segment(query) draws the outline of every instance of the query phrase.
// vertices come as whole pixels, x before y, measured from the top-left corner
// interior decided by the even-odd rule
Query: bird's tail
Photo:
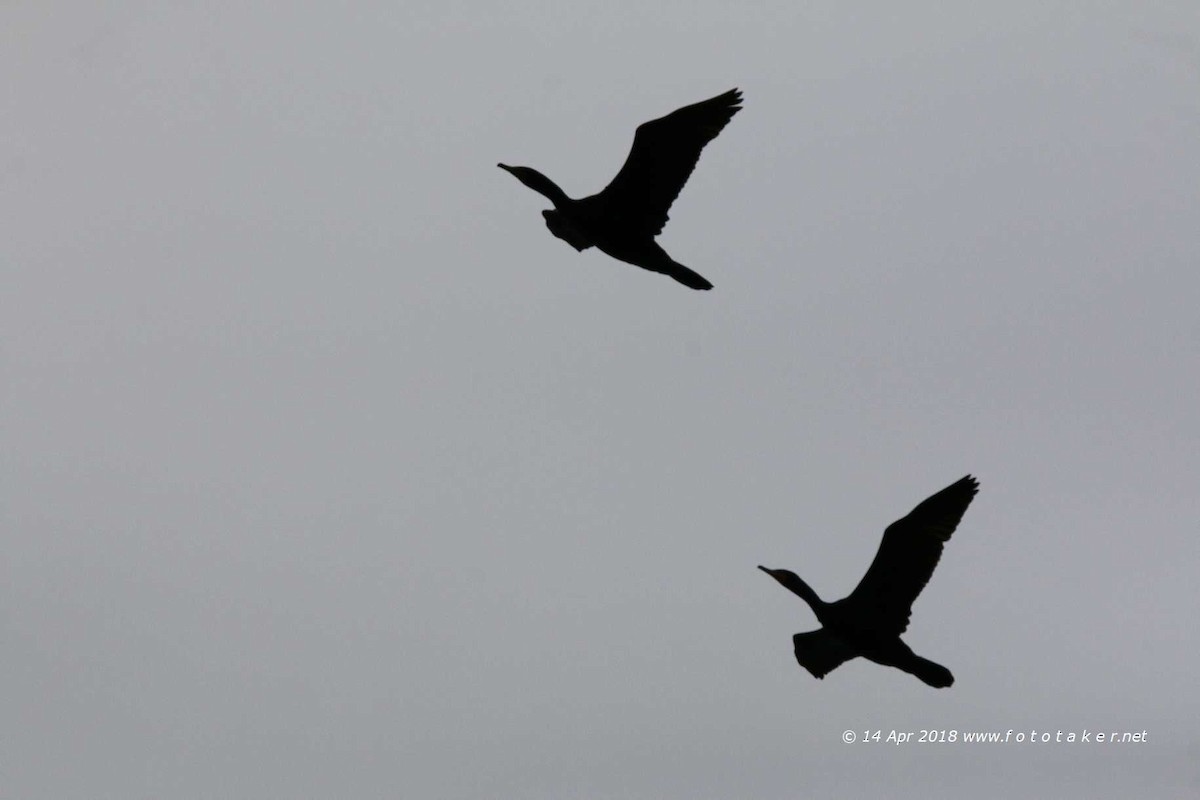
[[[703,277],[694,271],[672,260],[668,269],[664,270],[668,275],[684,285],[697,290],[708,290],[713,288],[713,284]]]
[[[951,686],[955,680],[949,670],[943,666],[914,654],[908,662],[898,666],[905,671],[917,677],[925,683],[936,688],[943,688]]]
[[[697,273],[675,261],[657,242],[651,241],[648,246],[630,251],[616,253],[605,250],[614,257],[645,269],[667,275],[684,285],[697,290],[710,290],[714,285]]]

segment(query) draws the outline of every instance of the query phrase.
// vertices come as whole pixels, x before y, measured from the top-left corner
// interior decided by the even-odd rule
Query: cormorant
[[[684,285],[700,290],[712,289],[712,284],[697,273],[673,260],[654,240],[668,220],[668,210],[692,172],[705,145],[719,134],[741,107],[741,92],[736,88],[710,99],[690,105],[638,126],[628,159],[611,183],[600,193],[580,199],[572,199],[547,177],[532,168],[497,164],[530,188],[547,197],[555,207],[542,212],[550,232],[579,251],[595,246],[615,259],[670,276]]]
[[[940,557],[944,542],[948,541],[978,490],[978,480],[968,475],[920,503],[910,514],[888,526],[874,560],[855,590],[844,599],[827,604],[792,571],[758,567],[808,603],[824,628],[792,636],[796,660],[819,680],[846,661],[858,656],[913,674],[928,685],[939,688],[951,686],[954,679],[948,668],[916,655],[899,637],[907,629],[912,604],[928,581]]]

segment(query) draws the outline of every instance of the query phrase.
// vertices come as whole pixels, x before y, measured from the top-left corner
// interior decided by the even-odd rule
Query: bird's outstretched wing
[[[597,197],[608,212],[621,217],[623,225],[644,235],[657,236],[668,220],[668,210],[691,174],[705,145],[719,134],[741,107],[741,92],[736,88],[716,97],[681,108],[661,118],[644,123],[637,128],[631,150],[624,165],[614,179]]]
[[[810,632],[794,634],[793,639],[795,656],[799,664],[817,678],[821,679],[835,668],[858,655],[858,652],[825,629]]]
[[[886,628],[898,634],[906,630],[913,602],[927,583],[939,560],[945,542],[949,540],[978,490],[978,480],[968,475],[923,501],[906,516],[888,526],[874,560],[859,584],[845,601],[851,606],[869,611],[884,623]]]

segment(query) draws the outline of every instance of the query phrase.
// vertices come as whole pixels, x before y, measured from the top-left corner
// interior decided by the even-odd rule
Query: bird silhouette
[[[896,667],[937,688],[949,687],[955,679],[947,668],[915,654],[899,637],[908,627],[912,604],[928,581],[939,560],[945,542],[950,538],[978,490],[978,480],[968,475],[920,503],[908,515],[888,526],[873,562],[853,592],[842,600],[830,603],[821,600],[813,590],[792,571],[758,567],[808,603],[823,626],[820,630],[793,635],[795,657],[801,666],[820,679],[845,662],[860,655],[882,665]]]
[[[581,251],[593,246],[614,258],[670,277],[696,290],[712,289],[712,284],[696,272],[674,261],[654,240],[668,220],[668,210],[690,176],[705,145],[715,138],[741,108],[741,92],[736,88],[715,97],[679,109],[663,117],[638,126],[631,150],[619,173],[603,191],[589,197],[573,199],[542,173],[529,167],[497,164],[524,184],[549,199],[555,208],[541,212],[551,233]]]

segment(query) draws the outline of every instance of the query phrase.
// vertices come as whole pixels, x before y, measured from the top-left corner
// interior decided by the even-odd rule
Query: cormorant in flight
[[[664,117],[639,125],[627,160],[612,182],[600,193],[577,200],[572,199],[547,177],[530,167],[499,165],[527,186],[551,200],[555,209],[541,212],[551,233],[580,251],[592,246],[617,259],[668,276],[696,290],[712,289],[710,281],[672,259],[654,240],[668,220],[668,210],[694,169],[704,145],[715,138],[741,108],[741,93],[737,88],[715,97],[677,110]]]
[[[947,668],[915,654],[899,637],[907,628],[913,602],[928,581],[940,557],[945,542],[951,537],[978,489],[978,480],[968,475],[920,503],[911,513],[887,527],[874,561],[854,591],[844,599],[831,603],[825,602],[792,571],[758,567],[808,603],[824,628],[792,636],[796,660],[815,677],[821,678],[846,661],[860,655],[879,664],[896,667],[939,689],[953,684],[953,676]]]

